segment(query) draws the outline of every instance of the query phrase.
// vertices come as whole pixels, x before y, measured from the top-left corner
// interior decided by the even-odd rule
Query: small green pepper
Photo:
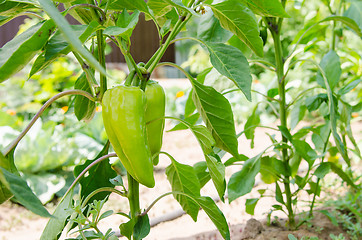
[[[118,86],[106,91],[103,97],[102,104],[102,113],[105,129],[109,139],[114,149],[128,173],[138,182],[148,187],[154,187],[155,183],[153,172],[152,156],[148,142],[146,130],[145,112],[146,104],[146,94],[139,87],[131,86]]]
[[[165,115],[165,93],[161,85],[154,81],[150,80],[146,86],[145,92],[147,101],[146,108],[145,117],[147,125],[146,125],[148,140],[152,156],[153,155],[161,150],[162,144],[163,133],[165,121],[164,117]],[[160,156],[156,155],[153,161],[154,165],[157,165],[159,161],[159,157]]]

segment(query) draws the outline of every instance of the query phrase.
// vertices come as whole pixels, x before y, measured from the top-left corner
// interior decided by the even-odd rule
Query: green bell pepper
[[[131,86],[118,86],[106,91],[102,100],[102,113],[105,129],[108,137],[112,145],[120,160],[129,174],[138,182],[150,188],[154,187],[155,183],[153,172],[152,156],[148,142],[146,130],[145,112],[146,104],[146,94],[139,87]]]
[[[148,140],[152,156],[153,155],[161,150],[162,144],[163,133],[165,121],[164,117],[165,115],[165,93],[161,85],[160,86],[157,82],[150,80],[146,86],[145,92],[147,101],[146,108],[145,117],[147,125],[146,125]],[[153,160],[154,165],[157,165],[159,161],[159,156],[157,155]]]

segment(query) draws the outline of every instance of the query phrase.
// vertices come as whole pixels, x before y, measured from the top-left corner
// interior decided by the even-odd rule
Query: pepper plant
[[[1,203],[13,196],[28,209],[40,215],[51,217],[40,239],[58,239],[68,223],[71,229],[78,227],[79,239],[95,238],[106,239],[115,239],[112,229],[102,234],[96,224],[113,212],[106,212],[100,216],[100,210],[112,192],[128,199],[130,213],[121,213],[128,221],[120,225],[120,233],[130,239],[141,239],[146,237],[150,230],[147,214],[155,203],[162,197],[172,194],[186,212],[195,222],[201,206],[225,239],[230,239],[227,221],[213,200],[209,197],[200,195],[200,190],[211,178],[222,201],[226,188],[225,167],[220,158],[221,152],[228,152],[237,160],[241,160],[231,107],[227,99],[212,87],[203,84],[206,71],[195,79],[183,69],[174,63],[159,63],[169,45],[184,38],[177,38],[178,34],[185,29],[191,18],[203,19],[205,26],[204,36],[209,35],[210,39],[202,37],[192,39],[203,45],[209,52],[212,64],[217,71],[227,77],[251,100],[251,77],[248,62],[241,51],[237,48],[219,41],[213,41],[214,29],[211,27],[220,21],[221,26],[233,34],[259,56],[263,56],[263,48],[254,11],[272,15],[274,10],[267,5],[259,6],[248,5],[247,1],[228,0],[219,2],[188,0],[181,1],[175,0],[111,0],[97,1],[89,0],[61,1],[39,0],[8,0],[0,2],[0,23],[3,24],[19,15],[29,15],[40,19],[40,21],[7,43],[0,51],[0,82],[4,82],[31,62],[29,77],[45,69],[56,59],[65,55],[72,54],[80,64],[83,72],[75,82],[74,89],[62,92],[54,96],[47,101],[24,130],[9,146],[1,151],[0,158]],[[97,157],[74,168],[76,179],[60,201],[54,213],[50,215],[20,176],[14,163],[14,154],[17,145],[48,106],[62,96],[76,95],[74,99],[74,113],[79,120],[91,121],[97,104],[102,103],[104,124],[109,140]],[[179,128],[189,128],[198,140],[205,156],[205,162],[194,166],[178,163],[174,157],[160,150],[165,119],[170,117],[164,117],[164,93],[160,86],[150,80],[153,70],[164,65],[174,66],[185,73],[192,85],[192,98],[189,102],[194,119],[201,117],[205,125],[196,125],[185,120],[175,119],[181,121]],[[132,31],[138,23],[140,14],[145,14],[146,18],[156,24],[161,45],[147,63],[136,63],[130,52]],[[159,154],[166,154],[172,162],[166,169],[166,174],[173,190],[162,195],[147,207],[139,202],[139,183],[151,188],[155,185],[153,173],[153,164],[157,164]],[[114,42],[122,53],[128,66],[129,74],[124,83],[109,89],[109,81],[115,78],[107,72],[105,61],[105,46],[110,41]],[[63,17],[69,14],[82,24],[72,26]],[[127,170],[127,184],[120,178],[122,166]],[[117,157],[121,160],[110,164],[108,158]],[[74,188],[78,183],[82,187],[78,194]],[[213,12],[216,18],[211,18],[205,12]],[[283,12],[277,14],[278,18],[288,16]],[[111,144],[116,153],[109,153]],[[114,189],[116,185],[120,185],[121,190]],[[76,194],[79,201],[72,201]],[[65,10],[59,10],[62,3]],[[207,167],[208,171],[198,171]]]
[[[197,35],[203,37],[202,41],[227,41],[232,46],[237,47],[250,56],[249,62],[253,64],[252,72],[258,77],[263,78],[263,74],[272,78],[264,81],[270,87],[264,92],[252,90],[253,96],[258,95],[264,99],[257,103],[244,125],[244,129],[238,136],[244,135],[251,140],[251,147],[259,143],[259,139],[254,139],[255,128],[267,128],[273,130],[275,134],[269,134],[270,145],[253,158],[241,154],[238,159],[234,156],[224,162],[224,166],[242,165],[241,170],[234,173],[230,178],[227,185],[228,197],[230,202],[250,192],[255,184],[257,173],[265,183],[272,184],[272,192],[269,187],[259,191],[260,197],[246,200],[246,211],[252,215],[260,198],[273,195],[277,203],[273,205],[269,218],[273,211],[283,211],[288,217],[288,228],[297,229],[303,222],[296,222],[296,216],[300,194],[305,190],[311,197],[308,216],[312,216],[315,202],[321,191],[320,184],[325,175],[332,171],[355,191],[360,191],[361,187],[353,172],[353,159],[361,160],[361,154],[351,128],[351,115],[361,111],[361,94],[360,90],[361,74],[361,50],[361,20],[359,12],[362,8],[361,2],[355,1],[323,1],[312,4],[311,1],[289,1],[285,0],[261,1],[235,1],[233,8],[229,10],[241,19],[252,12],[258,16],[258,21],[250,21],[248,25],[250,35],[253,29],[259,29],[260,36],[243,43],[222,28],[226,25],[225,15],[221,14],[214,8],[225,7],[229,1],[224,1],[210,7],[214,13],[208,16],[213,23],[214,35],[200,25]],[[277,119],[277,128],[261,125],[261,112],[271,112]],[[219,73],[231,78],[235,72],[231,71],[224,72],[217,68],[215,62],[221,58],[210,52],[210,61]],[[239,56],[235,53],[226,56],[237,64],[246,60],[243,56]],[[185,111],[186,120],[192,121],[193,108],[186,104]],[[209,69],[198,77],[209,78],[216,73]],[[309,12],[308,20],[295,18],[302,15],[298,11]],[[243,90],[244,89],[227,89],[222,93],[226,96],[232,92]],[[250,91],[244,92],[246,98],[251,99]],[[250,74],[242,74],[238,78],[248,78]],[[233,63],[223,60],[224,65],[229,66]],[[217,156],[222,157],[226,151],[220,151]],[[252,46],[253,54],[244,45]],[[263,44],[266,50],[263,58]],[[305,121],[309,121],[310,125],[305,126]],[[242,28],[234,27],[240,32]],[[353,94],[352,89],[358,89]],[[316,119],[311,120],[310,116]]]

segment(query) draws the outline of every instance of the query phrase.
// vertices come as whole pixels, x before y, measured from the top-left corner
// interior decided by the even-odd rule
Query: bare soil
[[[266,240],[273,239],[287,240],[290,233],[299,239],[304,236],[317,236],[321,239],[330,239],[329,234],[339,235],[343,231],[332,224],[326,216],[317,212],[311,223],[297,231],[293,232],[286,230],[285,215],[277,212],[273,213],[272,220],[276,220],[271,226],[267,226],[265,222],[266,216],[275,202],[274,198],[262,198],[256,206],[254,215],[251,216],[245,212],[245,202],[247,198],[256,198],[260,196],[257,190],[261,189],[274,190],[272,186],[265,185],[257,180],[256,186],[251,193],[236,200],[229,204],[226,199],[225,203],[219,201],[217,204],[225,216],[230,227],[231,239],[235,240],[248,239]],[[196,224],[188,215],[183,215],[171,221],[161,222],[171,216],[181,212],[180,206],[170,195],[158,201],[148,214],[152,222],[162,221],[153,227],[147,239],[153,240],[182,239],[200,240],[205,239],[222,239],[214,225],[204,212],[200,211]],[[47,219],[39,217],[17,205],[8,202],[0,206],[0,240],[34,240],[39,238],[46,224]],[[191,165],[204,159],[203,154],[194,136],[188,131],[179,131],[175,132],[166,132],[164,136],[164,144],[163,149],[175,157],[177,161]],[[146,208],[160,195],[171,190],[170,186],[164,173],[164,169],[170,162],[163,154],[156,170],[156,185],[154,189],[141,188],[141,207]],[[269,141],[264,129],[256,132],[255,149],[250,149],[249,141],[240,137],[239,152],[249,156],[254,156],[266,147]],[[105,207],[105,211],[111,209],[115,211],[129,212],[126,200],[118,196],[112,194]],[[100,229],[104,231],[111,228],[117,231],[120,223],[126,221],[125,217],[115,214],[100,222]],[[217,193],[211,182],[202,189],[202,195],[207,195],[216,198]],[[361,141],[362,125],[361,121],[353,131],[359,136],[357,142]],[[240,166],[227,168],[226,173],[227,177],[240,168]],[[306,205],[302,203],[298,210],[306,209]],[[55,209],[51,204],[47,206],[51,212]],[[306,196],[301,196],[306,200],[311,200]]]

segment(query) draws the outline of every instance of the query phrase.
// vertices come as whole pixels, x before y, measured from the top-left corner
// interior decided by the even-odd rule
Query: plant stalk
[[[279,104],[280,110],[279,108],[280,126],[287,128],[287,116],[288,114],[286,102],[285,81],[284,67],[284,63],[282,46],[280,38],[281,26],[281,20],[278,25],[270,27],[270,29],[273,39],[275,52],[276,70],[278,80],[279,100]],[[292,195],[290,187],[290,176],[284,176],[283,180],[284,184],[286,200],[286,204],[285,205],[287,209],[288,213],[289,226],[290,230],[295,228],[295,217],[292,205]],[[286,169],[290,168],[289,167],[289,158],[287,149],[283,148],[282,153],[282,160]],[[286,137],[282,135],[282,142],[286,144],[288,140]]]
[[[68,90],[57,94],[48,100],[41,108],[38,112],[32,119],[30,123],[28,125],[14,141],[7,147],[3,153],[5,157],[12,149],[16,147],[16,146],[27,133],[29,131],[36,121],[46,109],[48,107],[55,101],[60,98],[64,96],[71,95],[80,95],[86,97],[90,100],[92,101],[96,101],[97,99],[95,98],[89,93],[85,91],[81,90]]]
[[[173,30],[172,31],[169,35],[164,44],[160,47],[146,64],[145,68],[146,67],[149,73],[152,73],[161,59],[171,42],[177,35],[182,29],[191,16],[191,14],[187,14],[186,16],[181,16],[177,22],[176,23]]]
[[[130,214],[131,218],[135,218],[140,212],[139,193],[139,183],[128,173],[127,172],[128,184],[128,197],[130,209]]]
[[[97,38],[98,56],[98,60],[102,67],[104,67],[104,69],[106,69],[105,56],[105,51],[104,53],[105,45],[103,33],[103,30],[97,30]],[[100,74],[100,86],[99,99],[102,99],[104,93],[107,89],[107,79],[105,75],[101,73]]]

